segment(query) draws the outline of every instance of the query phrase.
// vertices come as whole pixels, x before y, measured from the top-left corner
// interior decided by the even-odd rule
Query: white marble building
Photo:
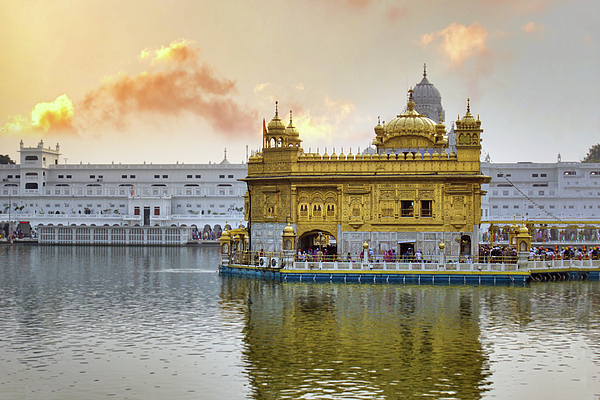
[[[243,196],[246,191],[246,184],[237,180],[247,175],[247,164],[232,164],[225,158],[217,164],[68,164],[61,156],[58,143],[54,148],[46,147],[41,140],[36,147],[26,147],[21,141],[20,154],[20,163],[11,165],[0,165],[0,222],[3,229],[10,218],[14,229],[21,222],[29,222],[32,227],[39,225],[70,225],[181,226],[194,226],[201,230],[223,227],[227,221],[232,225],[238,225],[243,219]]]
[[[482,198],[482,220],[489,221],[511,220],[516,216],[516,220],[521,220],[523,215],[528,220],[560,221],[558,220],[600,222],[600,163],[562,162],[559,155],[557,163],[535,163],[527,162],[494,164],[490,162],[481,162],[482,173],[492,177],[492,181],[482,187],[488,194]]]

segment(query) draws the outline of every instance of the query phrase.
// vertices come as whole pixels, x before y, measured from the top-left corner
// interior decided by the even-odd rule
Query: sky
[[[1,17],[0,32],[0,153],[17,160],[20,140],[28,148],[43,140],[46,147],[59,143],[64,163],[153,163],[157,164],[221,162],[226,151],[229,162],[246,162],[246,147],[250,153],[261,148],[263,120],[273,118],[278,100],[279,114],[287,125],[290,110],[306,151],[359,151],[371,144],[378,117],[387,122],[405,109],[408,89],[421,81],[425,62],[428,80],[441,92],[447,127],[466,112],[468,98],[472,113],[482,120],[483,153],[494,162],[555,162],[560,152],[563,161],[580,161],[600,138],[600,2],[593,0],[421,0],[264,0],[85,1],[0,0]]]

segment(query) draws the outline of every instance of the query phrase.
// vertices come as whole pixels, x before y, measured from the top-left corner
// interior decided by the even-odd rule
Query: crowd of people
[[[517,254],[516,249],[509,246],[504,246],[502,247],[497,245],[492,247],[486,245],[479,248],[479,255],[482,263],[517,263]]]
[[[212,230],[208,231],[204,230],[204,231],[203,231],[196,230],[192,231],[192,239],[200,241],[205,240],[217,240],[221,237],[222,231],[216,231]]]
[[[20,228],[14,229],[10,229],[7,222],[0,230],[0,240],[5,240],[11,242],[13,242],[18,239],[37,238],[37,233],[35,229],[31,229],[28,233],[23,232]]]
[[[322,248],[316,247],[311,247],[305,250],[299,249],[296,256],[296,261],[302,262],[307,261],[335,261],[358,262],[363,262],[367,261],[374,262],[420,262],[424,260],[423,255],[420,250],[415,251],[408,249],[405,253],[400,255],[396,253],[396,250],[391,249],[386,251],[381,254],[376,253],[372,248],[366,250],[362,250],[359,254],[351,254],[349,251],[345,256],[337,254],[335,250],[327,247]]]
[[[365,262],[367,254],[369,262],[427,262],[427,257],[419,250],[408,249],[404,254],[397,254],[395,250],[389,250],[381,254],[377,254],[371,249],[352,255],[349,251],[346,256],[339,255],[334,252],[330,252],[326,249],[312,248],[305,250],[298,249],[296,261],[332,261]],[[532,247],[529,252],[528,260],[552,260],[557,259],[600,260],[600,248],[584,246],[578,247],[569,246],[563,247]],[[509,246],[492,246],[484,245],[479,248],[479,256],[464,255],[460,257],[460,262],[503,263],[517,263],[518,257],[516,248]]]
[[[559,248],[557,245],[553,248],[549,247],[534,247],[530,249],[529,256],[529,260],[546,260],[563,259],[567,260],[571,259],[582,260],[596,260],[600,259],[600,251],[598,247],[588,247],[584,245],[581,247],[576,247],[568,246]]]
[[[545,247],[541,246],[529,248],[528,260],[568,260],[572,259],[583,260],[596,260],[600,259],[600,251],[598,247],[589,247],[585,245],[579,247],[568,246],[564,247],[555,246],[553,247]],[[502,247],[498,245],[490,247],[486,245],[481,247],[479,252],[481,261],[485,263],[489,262],[494,263],[516,263],[517,259],[517,252],[515,248],[508,246]]]

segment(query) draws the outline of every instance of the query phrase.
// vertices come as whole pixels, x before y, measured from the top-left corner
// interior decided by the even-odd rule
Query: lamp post
[[[8,235],[10,236],[12,232],[11,223],[11,216],[12,204],[11,195],[12,187],[9,191],[9,210],[8,229]],[[6,238],[9,240],[11,239]]]
[[[442,264],[445,265],[445,245],[443,241],[444,240],[441,240],[438,246],[438,247],[442,253]]]

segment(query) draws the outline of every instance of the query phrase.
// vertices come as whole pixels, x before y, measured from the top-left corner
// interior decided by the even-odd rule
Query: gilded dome
[[[436,130],[436,122],[420,114],[414,110],[415,104],[413,100],[413,92],[412,88],[409,92],[410,96],[407,106],[407,110],[402,114],[391,120],[385,127],[385,134],[388,138],[390,136],[409,135],[434,135]]]
[[[284,229],[284,234],[289,235],[294,235],[295,233],[294,228],[290,225],[289,221],[288,223]]]
[[[229,239],[230,237],[230,233],[226,226],[224,231],[223,231],[221,235],[221,239]]]

